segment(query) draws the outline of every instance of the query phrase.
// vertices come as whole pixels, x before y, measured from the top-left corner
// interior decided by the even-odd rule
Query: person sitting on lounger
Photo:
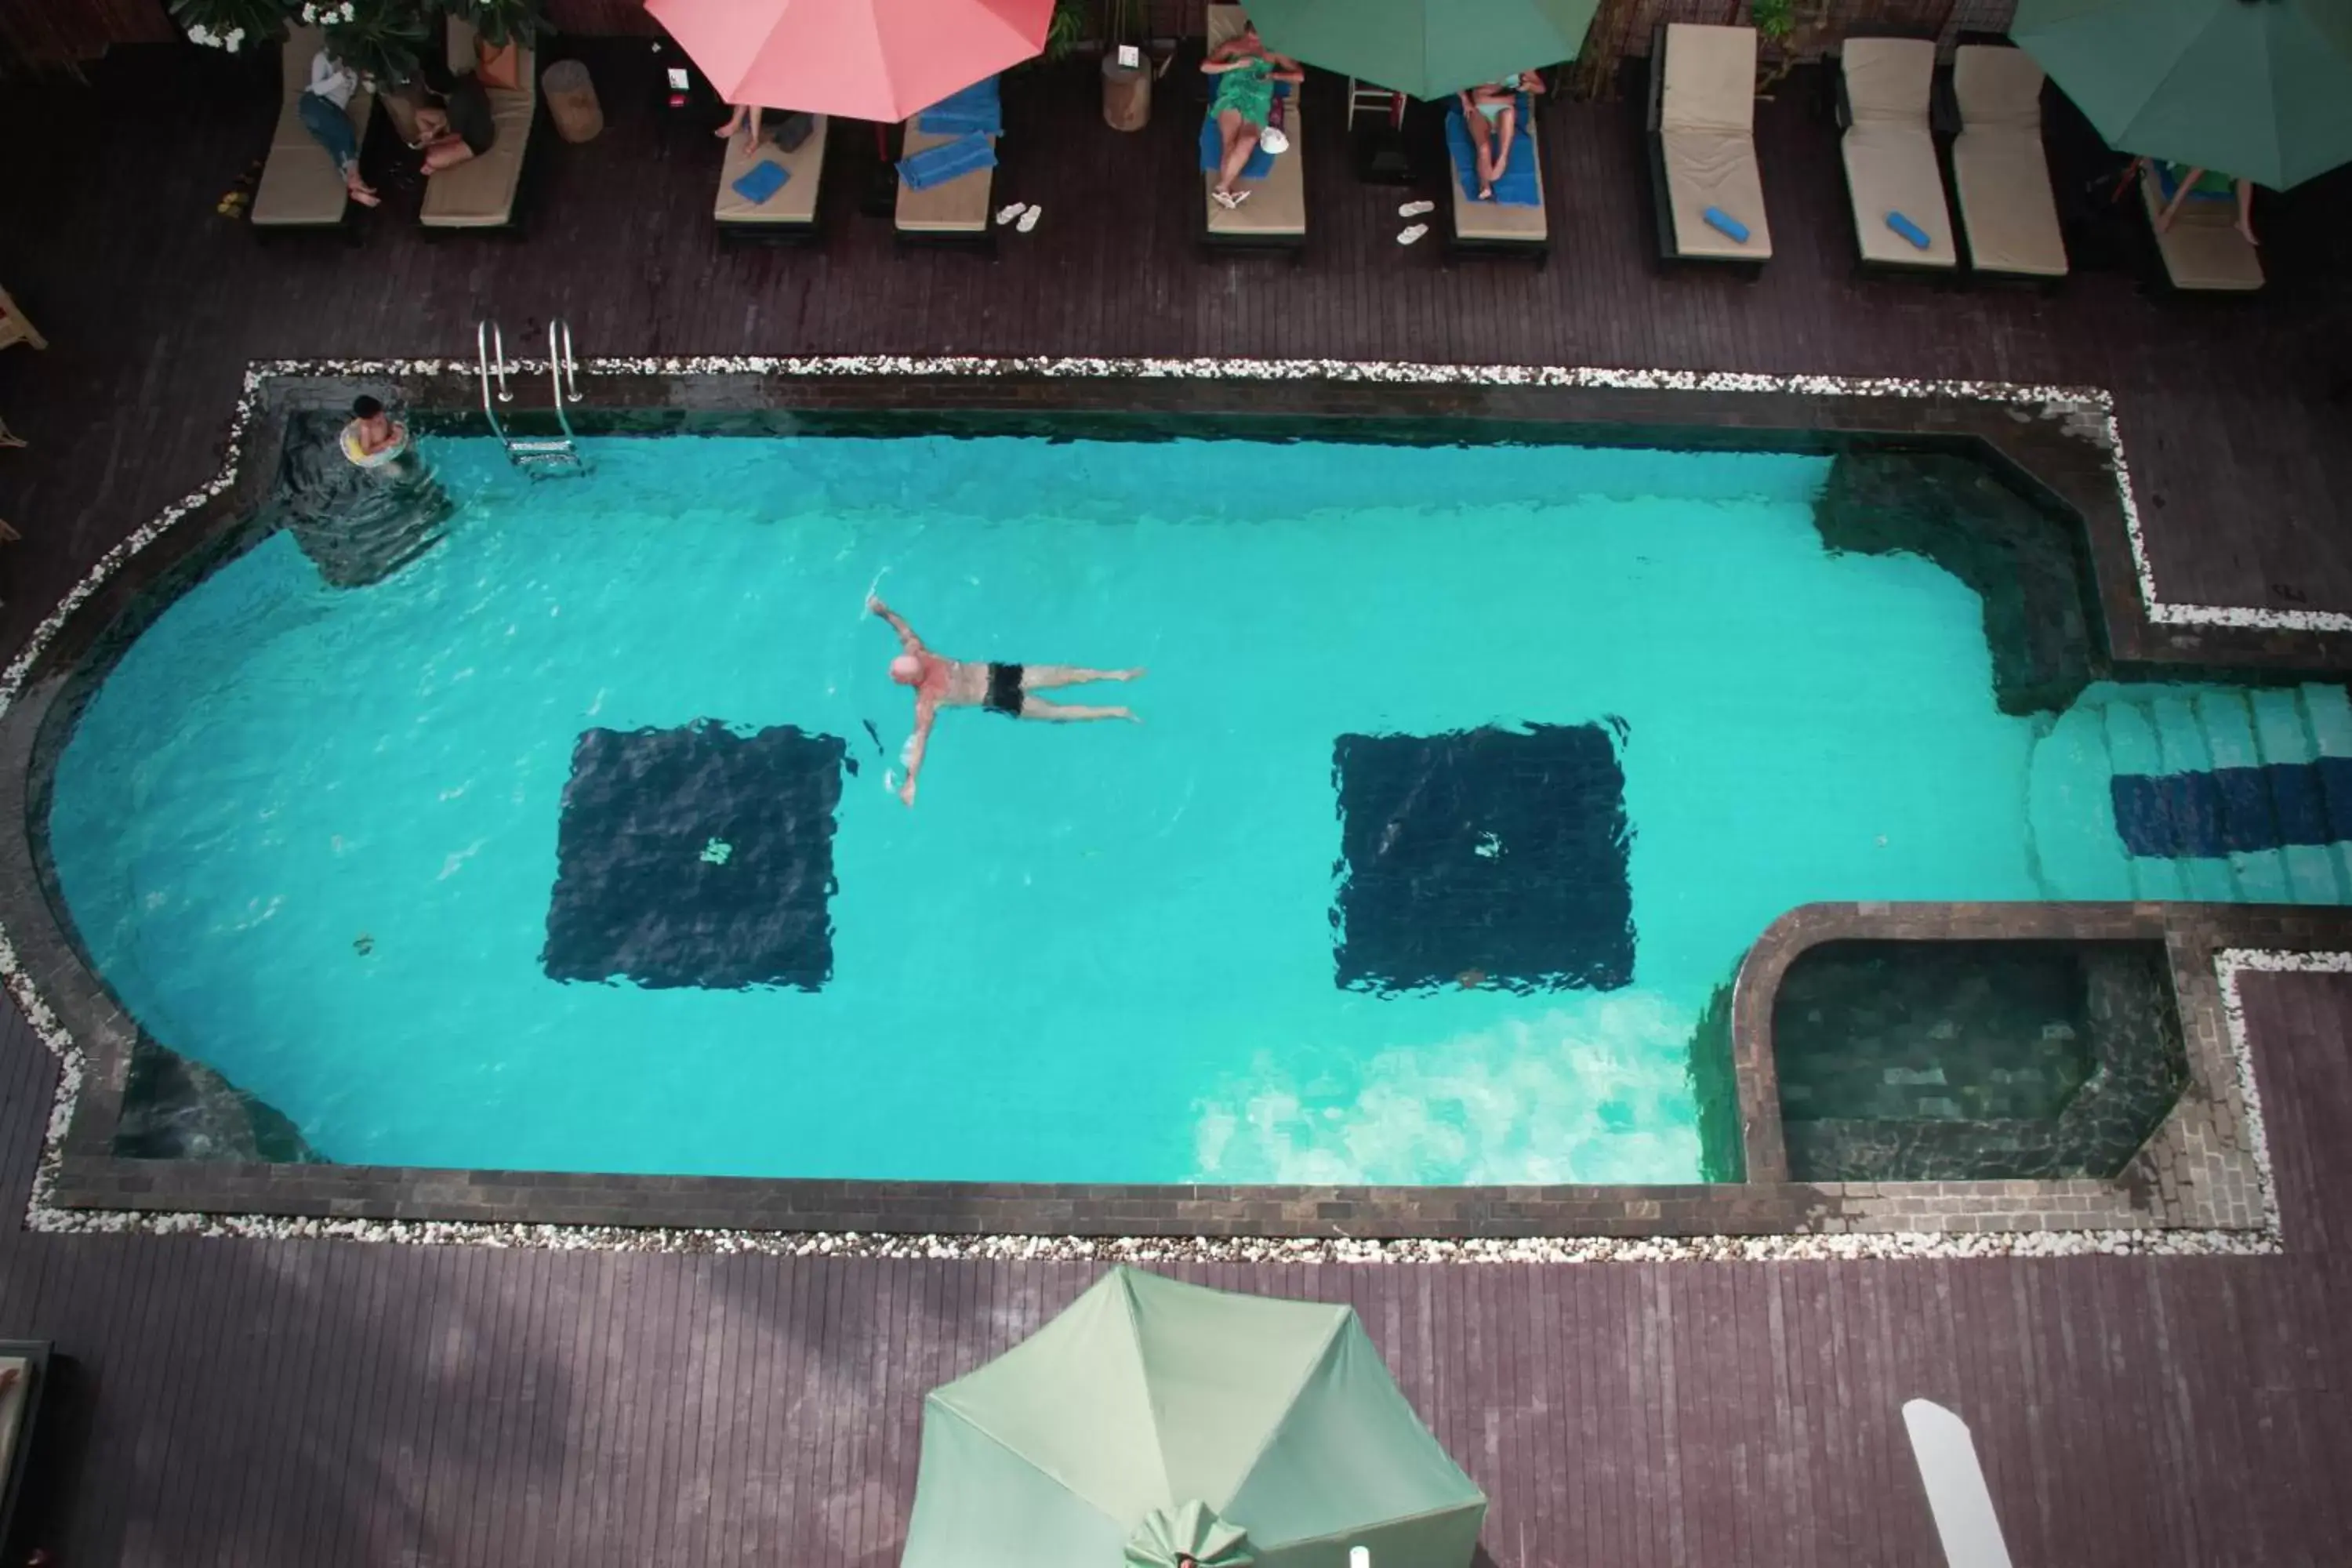
[[[1517,94],[1538,94],[1545,89],[1539,72],[1528,71],[1457,93],[1465,123],[1475,153],[1479,200],[1494,200],[1494,184],[1507,168],[1514,138],[1518,132]]]
[[[1019,719],[1049,721],[1083,721],[1118,719],[1139,721],[1125,706],[1093,707],[1047,702],[1029,695],[1035,690],[1097,681],[1129,681],[1146,673],[1141,668],[1108,670],[1055,665],[968,662],[945,658],[929,650],[904,620],[877,597],[868,596],[867,610],[885,620],[900,637],[902,651],[889,664],[890,679],[916,690],[916,723],[902,757],[908,773],[898,796],[911,807],[933,722],[941,707],[972,707]]]
[[[2182,204],[2192,197],[2221,198],[2234,195],[2237,210],[2235,227],[2249,245],[2260,245],[2251,224],[2253,187],[2251,181],[2200,167],[2188,167],[2168,163],[2163,166],[2165,177],[2174,183],[2174,193],[2154,220],[2158,232],[2168,232]],[[2148,160],[2141,160],[2144,168],[2148,167]]]
[[[730,106],[731,111],[729,120],[714,133],[719,140],[730,139],[749,125],[749,140],[756,143],[760,137],[762,110],[761,107],[753,105],[734,104]]]
[[[344,182],[351,199],[370,207],[379,205],[380,195],[362,178],[359,166],[360,148],[347,106],[359,85],[358,74],[321,47],[311,59],[309,85],[298,101],[298,113],[307,132],[329,153]]]
[[[487,153],[496,141],[497,127],[486,90],[474,72],[455,75],[442,60],[429,57],[421,63],[425,87],[429,95],[415,113],[416,139],[409,144],[423,154],[423,172],[427,177]]]
[[[1212,106],[1221,145],[1219,177],[1212,194],[1221,205],[1232,210],[1246,199],[1250,193],[1234,189],[1260,141],[1271,116],[1274,81],[1303,82],[1303,71],[1295,60],[1265,50],[1254,24],[1244,24],[1242,33],[1215,50],[1201,66],[1203,72],[1220,77]]]

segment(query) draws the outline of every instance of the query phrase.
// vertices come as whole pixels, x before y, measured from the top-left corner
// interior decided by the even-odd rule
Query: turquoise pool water
[[[1713,989],[1770,919],[1813,899],[2020,899],[2132,896],[2139,866],[2101,813],[2115,755],[2100,730],[2002,716],[1994,704],[1977,597],[1926,560],[1825,552],[1810,510],[1827,463],[1806,456],[1025,439],[618,439],[591,442],[593,478],[534,485],[511,472],[493,443],[445,441],[427,449],[460,508],[438,547],[383,583],[325,587],[293,538],[272,535],[180,599],[128,651],[89,704],[58,766],[49,836],[69,912],[107,980],[162,1043],[200,1058],[288,1115],[341,1163],[887,1178],[1064,1181],[1630,1182],[1694,1178],[1701,1157],[1686,1063]],[[1503,964],[1461,961],[1463,931],[1437,956],[1452,980],[1341,986],[1335,964],[1341,738],[1595,729],[1580,791],[1620,770],[1631,971],[1590,985],[1516,984]],[[893,637],[861,607],[882,592],[939,650],[961,658],[1148,666],[1126,700],[1143,724],[1018,724],[990,714],[946,713],[917,806],[891,794],[909,696],[886,677]],[[569,781],[584,736],[677,747],[706,759],[785,733],[798,770],[746,792],[709,773],[647,771],[575,793],[577,842],[563,841]],[[637,946],[666,949],[657,984],[552,978],[551,909],[558,927],[635,920]],[[1560,795],[1559,780],[1465,768],[1514,804],[1529,838],[1481,833],[1470,852],[1499,867],[1610,792]],[[818,925],[787,932],[805,962],[797,984],[713,986],[735,939],[814,897]],[[1358,867],[1351,942],[1377,922],[1402,942],[1425,924],[1413,878]],[[637,854],[630,879],[559,887],[559,855]],[[1607,825],[1584,836],[1591,887],[1608,882]],[[701,928],[667,900],[702,899]]]

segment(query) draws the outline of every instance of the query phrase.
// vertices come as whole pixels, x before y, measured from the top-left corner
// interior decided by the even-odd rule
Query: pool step
[[[2315,683],[2295,689],[2186,688],[2137,695],[2130,686],[2094,686],[2076,704],[2097,710],[2112,777],[2137,775],[2131,811],[2118,823],[2121,785],[2112,785],[2106,820],[2125,840],[2134,895],[2144,899],[2284,903],[2352,903],[2352,700],[2343,688]]]

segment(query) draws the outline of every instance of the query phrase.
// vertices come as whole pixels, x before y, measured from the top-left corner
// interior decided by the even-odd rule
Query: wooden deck
[[[1778,257],[1761,283],[1652,274],[1633,105],[1574,107],[1546,124],[1559,247],[1549,271],[1395,247],[1394,193],[1355,185],[1327,112],[1308,150],[1315,248],[1304,266],[1196,258],[1184,99],[1171,90],[1149,135],[1122,141],[1093,123],[1083,80],[1010,90],[1005,193],[1045,205],[1045,223],[1001,258],[893,254],[887,227],[836,204],[821,251],[721,251],[709,231],[716,145],[697,127],[663,128],[635,47],[591,50],[612,128],[588,148],[540,147],[527,240],[422,243],[397,193],[361,245],[255,243],[212,205],[267,141],[271,89],[221,62],[129,55],[97,69],[94,89],[11,89],[0,122],[26,156],[0,185],[0,276],[55,346],[0,355],[0,411],[34,447],[0,455],[0,512],[26,534],[5,556],[10,641],[114,540],[209,474],[242,363],[250,357],[466,352],[478,317],[572,320],[584,353],[866,351],[1206,353],[1560,363],[2099,382],[2118,392],[2167,595],[2182,599],[2352,610],[2352,552],[2339,521],[2352,480],[2340,390],[2352,234],[2340,179],[2263,211],[2273,289],[2253,305],[2197,308],[2139,294],[2120,273],[2090,272],[2055,297],[1852,281],[1834,141],[1801,81],[1768,110],[1760,131]],[[2330,1310],[2352,1286],[2352,978],[2252,977],[2245,984],[2291,1249],[2278,1259],[1183,1269],[1210,1282],[1353,1301],[1423,1416],[1495,1500],[1485,1542],[1495,1564],[1930,1564],[1937,1560],[1896,1411],[1913,1394],[1948,1402],[1974,1425],[2019,1563],[2338,1564],[2352,1533],[2352,1342]],[[78,1363],[49,1450],[41,1537],[68,1565],[892,1563],[914,1484],[919,1395],[1010,1343],[1084,1288],[1090,1266],[815,1261],[33,1235],[0,1225],[0,1334],[50,1337]],[[53,1082],[50,1062],[12,1014],[0,1022],[0,1213],[20,1208]],[[856,157],[835,163],[832,198],[856,196]]]

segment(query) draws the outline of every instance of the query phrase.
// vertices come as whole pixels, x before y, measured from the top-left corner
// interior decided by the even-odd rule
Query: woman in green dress
[[[1220,78],[1211,109],[1221,141],[1220,175],[1212,194],[1222,205],[1231,210],[1248,198],[1249,191],[1235,188],[1270,118],[1274,81],[1303,82],[1303,71],[1296,61],[1265,50],[1254,24],[1245,24],[1241,34],[1212,52],[1201,69]]]

